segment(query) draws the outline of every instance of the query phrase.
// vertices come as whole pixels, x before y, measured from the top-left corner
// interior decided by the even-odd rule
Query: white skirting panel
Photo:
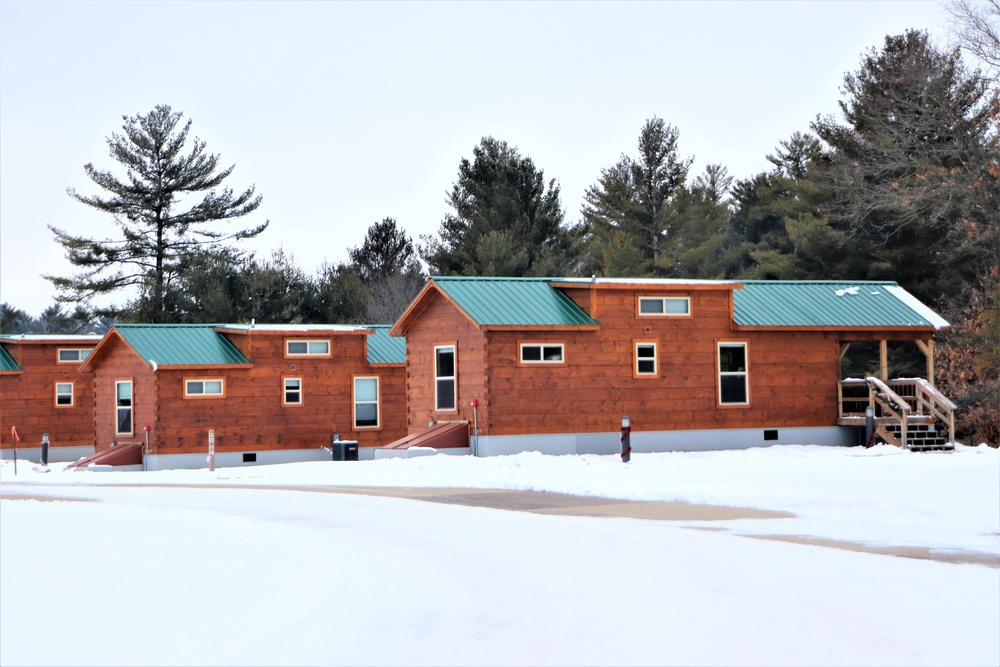
[[[631,431],[630,442],[633,453],[743,449],[782,444],[811,444],[835,446],[850,446],[858,444],[857,429],[852,427],[831,426],[825,427],[776,428],[770,429],[732,429],[643,432]],[[546,454],[621,454],[621,432],[605,433],[551,434],[499,436],[479,436],[478,456],[508,455],[529,451],[536,451]]]

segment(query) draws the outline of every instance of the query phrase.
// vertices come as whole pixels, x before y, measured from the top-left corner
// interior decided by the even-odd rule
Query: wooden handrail
[[[954,425],[954,411],[957,410],[957,405],[955,404],[924,379],[916,378],[916,386],[921,390],[920,401],[927,405],[929,411],[935,418],[939,419],[947,424],[949,429],[949,442],[955,442]],[[930,396],[932,400],[927,400],[924,396],[925,394]],[[939,405],[944,406],[947,410],[940,410]]]
[[[950,410],[957,410],[958,406],[949,399],[926,380],[921,378],[915,378],[915,382],[922,388],[924,392],[931,395],[934,399],[936,401],[944,405]]]
[[[876,414],[876,421],[892,419],[900,422],[901,446],[907,446],[907,430],[908,420],[915,416],[929,417],[947,425],[949,442],[955,442],[954,414],[958,407],[929,382],[921,378],[904,378],[886,381],[876,377],[870,376],[863,379],[851,378],[841,380],[838,384],[838,394],[840,418],[861,416],[855,409],[845,410],[845,405],[852,404],[867,403],[874,412],[876,401],[881,409],[881,418]],[[858,389],[863,384],[867,390],[867,397],[857,396],[845,396],[845,389]]]
[[[869,388],[873,385],[879,389],[881,395],[895,403],[905,413],[912,412],[912,408],[907,400],[900,396],[891,388],[881,380],[872,376],[865,378]]]
[[[877,397],[882,408],[898,419],[900,423],[900,447],[907,448],[907,434],[909,418],[912,408],[908,402],[900,396],[883,381],[870,375],[865,380],[869,388],[869,400],[873,411]],[[901,413],[892,408],[892,404],[896,405]]]

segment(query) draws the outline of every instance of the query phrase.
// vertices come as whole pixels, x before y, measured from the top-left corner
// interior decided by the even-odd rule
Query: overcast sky
[[[509,142],[560,185],[567,222],[577,222],[583,193],[623,153],[634,155],[641,124],[656,115],[679,129],[681,155],[695,157],[692,178],[710,163],[723,163],[737,179],[769,168],[765,156],[794,131],[806,131],[817,114],[836,113],[844,72],[857,70],[864,51],[909,28],[925,29],[942,42],[946,39],[946,13],[934,0],[839,2],[281,2],[30,2],[0,1],[0,299],[37,316],[55,293],[41,274],[69,275],[74,271],[45,225],[51,224],[73,233],[101,237],[114,232],[110,219],[67,197],[67,186],[89,195],[100,192],[84,173],[84,164],[115,171],[105,139],[122,128],[122,116],[144,114],[162,102],[193,120],[192,133],[235,169],[227,184],[238,191],[254,183],[264,202],[243,227],[270,219],[270,228],[248,246],[263,258],[281,246],[310,275],[323,263],[343,262],[373,223],[390,216],[414,238],[435,233],[448,209],[444,195],[455,181],[459,163],[485,135]]]

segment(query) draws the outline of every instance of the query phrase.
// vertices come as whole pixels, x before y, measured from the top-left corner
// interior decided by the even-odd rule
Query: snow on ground
[[[941,552],[1000,554],[1000,450],[959,446],[954,453],[913,453],[882,445],[871,449],[777,446],[739,451],[635,454],[628,465],[615,456],[543,456],[535,453],[481,459],[448,455],[356,462],[329,462],[188,471],[130,472],[67,471],[19,462],[16,478],[8,460],[0,471],[0,665],[489,664],[1000,665],[1000,569],[980,564],[954,564],[755,539],[751,535],[800,535],[873,545],[926,547]],[[717,521],[669,521],[541,515],[383,497],[261,488],[292,485],[498,488],[548,491],[634,500],[671,500],[790,511],[796,518]]]

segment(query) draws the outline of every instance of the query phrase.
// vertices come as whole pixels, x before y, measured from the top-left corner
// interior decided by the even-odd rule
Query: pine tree
[[[663,253],[661,265],[666,273],[677,278],[720,278],[721,269],[715,260],[726,238],[731,211],[729,193],[733,180],[724,166],[717,164],[709,164],[704,174],[697,176],[689,187],[684,186],[675,200],[676,219],[673,225],[673,233]]]
[[[66,191],[74,200],[111,215],[118,230],[118,238],[100,239],[76,236],[50,225],[58,243],[64,247],[70,263],[82,271],[73,277],[44,276],[55,284],[62,302],[88,302],[94,297],[131,287],[138,288],[143,317],[155,323],[171,319],[171,283],[186,271],[189,259],[199,253],[223,251],[227,242],[253,238],[265,230],[268,222],[250,228],[225,231],[212,223],[231,221],[255,211],[262,202],[253,185],[237,195],[222,183],[232,174],[233,166],[219,170],[219,156],[207,153],[205,142],[195,137],[189,153],[184,153],[192,121],[181,124],[182,114],[160,104],[147,114],[124,118],[123,135],[114,133],[107,139],[112,159],[126,169],[125,179],[87,163],[85,170],[89,178],[109,195],[84,195],[71,188]],[[185,195],[200,195],[195,202],[185,202]],[[96,311],[105,314],[116,311],[112,308]]]
[[[317,285],[318,298],[317,313],[312,321],[326,323],[363,324],[368,323],[367,311],[371,297],[371,293],[353,267],[343,263],[336,265],[324,264],[320,269]]]
[[[433,273],[445,275],[536,275],[564,273],[572,264],[570,235],[563,223],[559,186],[551,179],[546,186],[543,171],[536,168],[531,158],[520,156],[518,149],[491,137],[485,137],[474,149],[474,160],[462,159],[457,180],[447,198],[454,212],[446,216],[440,226],[438,238],[422,236],[421,254]]]
[[[647,121],[641,130],[638,143],[639,157],[633,158],[623,155],[615,165],[602,171],[599,180],[586,191],[582,214],[591,236],[592,245],[597,248],[591,254],[600,255],[600,248],[605,248],[616,231],[624,232],[632,238],[632,244],[642,252],[643,263],[633,268],[632,275],[659,275],[663,273],[660,256],[674,219],[672,205],[687,176],[693,158],[681,159],[678,155],[677,144],[679,133],[677,129],[656,117]]]
[[[398,227],[395,219],[387,217],[369,228],[363,243],[360,247],[349,249],[348,254],[351,261],[351,265],[366,284],[372,285],[396,275],[409,272],[420,272],[420,267],[412,241],[406,234],[404,230]]]
[[[392,323],[401,315],[423,287],[426,281],[412,241],[397,224],[395,219],[387,217],[371,226],[361,247],[350,249],[348,253],[352,267],[369,291],[367,318],[370,323]]]
[[[894,279],[929,304],[957,296],[983,269],[983,261],[957,242],[955,233],[968,224],[977,225],[981,231],[997,226],[996,211],[983,204],[994,200],[1000,174],[996,171],[998,106],[984,78],[965,69],[958,51],[941,52],[931,44],[926,33],[911,30],[903,35],[886,37],[884,48],[867,53],[858,72],[846,74],[843,87],[848,98],[840,102],[846,125],[828,117],[818,119],[812,127],[830,149],[816,175],[821,186],[832,195],[824,210],[833,225],[851,239],[851,251],[861,253],[868,272],[855,278]]]

